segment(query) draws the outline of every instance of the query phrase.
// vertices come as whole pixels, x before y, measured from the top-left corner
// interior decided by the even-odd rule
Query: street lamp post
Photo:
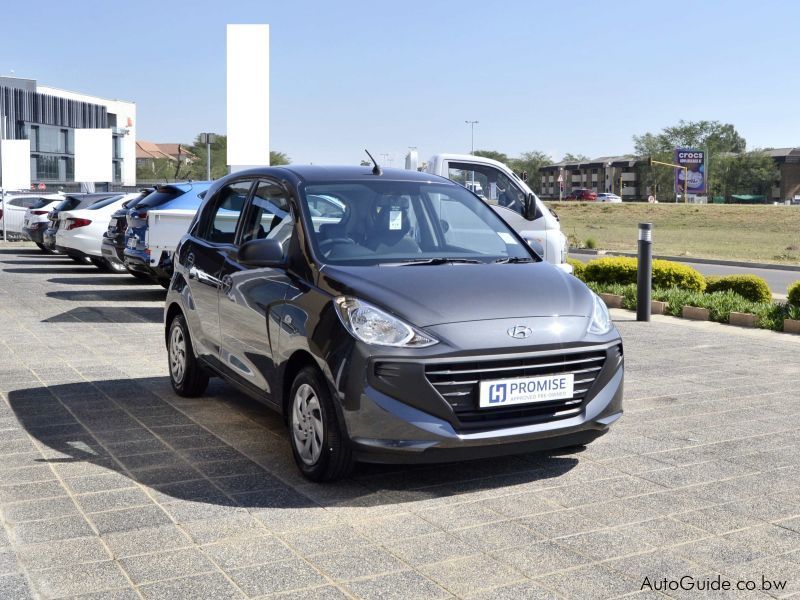
[[[471,154],[474,154],[474,126],[480,122],[476,120],[465,120],[466,124],[470,125],[471,129]]]
[[[207,180],[210,181],[211,179],[211,145],[214,140],[214,134],[210,133],[200,133],[201,143],[205,143],[206,147],[207,159],[206,158],[207,176]]]

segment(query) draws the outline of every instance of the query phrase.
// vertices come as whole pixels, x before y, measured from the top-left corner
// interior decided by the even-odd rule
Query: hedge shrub
[[[579,279],[585,281],[585,276],[584,278],[585,270],[585,263],[579,260],[571,258],[567,258],[567,263],[573,266],[573,275]]]
[[[628,257],[607,257],[589,261],[585,267],[584,276],[584,281],[594,281],[601,284],[617,283],[624,285],[636,283],[637,277],[637,259]],[[704,292],[706,285],[705,278],[695,269],[679,263],[662,260],[653,260],[653,286],[661,288],[678,288],[700,292]]]
[[[731,311],[750,313],[757,315],[757,327],[782,331],[784,318],[794,318],[795,313],[800,313],[800,307],[794,307],[790,304],[754,302],[743,298],[733,291],[728,290],[709,294],[678,288],[663,289],[655,288],[652,293],[652,299],[667,302],[667,314],[680,318],[684,305],[710,309],[710,320],[728,324]],[[632,310],[636,310],[636,285],[600,284],[589,282],[588,286],[597,293],[605,292],[623,295],[623,307]]]
[[[789,286],[787,291],[788,295],[788,302],[793,305],[800,306],[800,280],[793,283]]]
[[[706,292],[709,293],[725,291],[731,291],[736,293],[748,300],[754,302],[762,302],[767,303],[772,301],[772,294],[768,284],[763,278],[750,274],[740,274],[742,275],[712,276],[706,278]]]

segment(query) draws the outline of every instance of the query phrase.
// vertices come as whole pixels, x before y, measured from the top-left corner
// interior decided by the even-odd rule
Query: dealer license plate
[[[571,398],[573,394],[574,374],[559,374],[558,375],[480,381],[479,404],[480,408],[490,408],[549,401]]]

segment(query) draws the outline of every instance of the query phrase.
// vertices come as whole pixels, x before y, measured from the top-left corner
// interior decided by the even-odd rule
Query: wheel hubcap
[[[186,364],[186,343],[181,328],[176,325],[173,326],[170,338],[170,349],[169,353],[171,374],[174,381],[180,385],[184,376]]]
[[[293,440],[296,450],[305,464],[310,465],[315,464],[321,455],[324,436],[324,429],[319,401],[313,388],[307,384],[303,384],[298,389],[293,399],[292,416],[292,426]]]

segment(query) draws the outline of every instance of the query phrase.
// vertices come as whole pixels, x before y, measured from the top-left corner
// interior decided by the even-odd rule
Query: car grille
[[[461,430],[477,430],[524,425],[573,417],[581,412],[587,396],[609,355],[606,349],[602,350],[551,354],[508,360],[484,360],[473,362],[439,363],[427,365],[425,371],[426,378],[452,408],[461,425]],[[574,392],[571,398],[498,408],[479,408],[479,382],[487,380],[567,374],[574,374]],[[619,354],[621,349],[617,346],[610,351]]]

